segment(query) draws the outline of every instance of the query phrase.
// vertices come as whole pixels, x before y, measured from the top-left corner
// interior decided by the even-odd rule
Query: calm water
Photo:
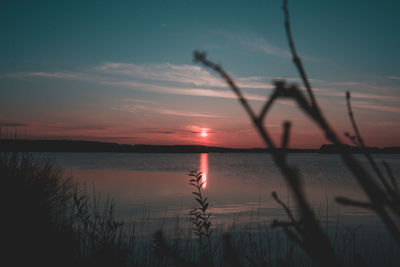
[[[234,219],[236,223],[247,223],[253,221],[269,222],[275,218],[285,219],[286,217],[282,210],[271,197],[271,192],[276,191],[282,200],[292,206],[293,202],[282,177],[268,154],[230,153],[188,154],[125,154],[103,153],[45,153],[49,157],[55,159],[56,164],[77,180],[86,184],[104,197],[109,196],[117,203],[116,216],[126,221],[137,220],[146,216],[148,220],[159,221],[178,216],[187,216],[188,211],[194,204],[187,174],[190,170],[199,169],[204,173],[205,193],[209,198],[214,225],[231,225]],[[346,196],[353,199],[364,200],[365,196],[350,173],[344,166],[338,155],[304,154],[289,154],[289,162],[301,170],[308,199],[323,222],[329,222],[335,224],[338,220],[341,224],[372,226],[379,225],[380,221],[368,211],[355,208],[339,206],[334,202],[334,196]],[[400,177],[400,155],[376,155],[375,159],[380,163],[383,159],[390,164],[396,177]],[[359,154],[358,158],[367,165],[365,159]]]
[[[258,236],[261,232],[256,230],[259,224],[269,225],[273,219],[288,220],[282,209],[272,198],[271,192],[276,191],[282,200],[294,210],[294,203],[283,178],[268,154],[230,153],[188,154],[126,154],[104,153],[45,153],[44,156],[55,160],[56,165],[64,169],[67,175],[71,175],[78,181],[87,185],[89,192],[95,191],[105,199],[109,196],[116,202],[115,216],[127,222],[135,222],[137,233],[144,243],[158,229],[162,228],[164,232],[174,234],[168,229],[175,229],[178,217],[181,229],[189,229],[188,212],[194,205],[192,190],[187,173],[195,168],[205,173],[203,177],[205,184],[204,194],[209,198],[212,215],[211,220],[214,233],[227,231],[241,233],[247,236],[248,230]],[[347,255],[356,249],[371,266],[398,266],[399,249],[378,218],[372,213],[366,210],[336,205],[334,197],[343,196],[362,201],[366,198],[351,174],[344,166],[339,156],[330,154],[288,154],[288,160],[302,172],[304,188],[308,198],[321,222],[323,229],[330,235],[332,243],[338,245],[339,255]],[[390,165],[396,178],[400,178],[400,155],[375,155],[374,157],[380,165],[383,159]],[[368,168],[368,164],[362,155],[356,156]],[[276,229],[274,235],[283,231]]]

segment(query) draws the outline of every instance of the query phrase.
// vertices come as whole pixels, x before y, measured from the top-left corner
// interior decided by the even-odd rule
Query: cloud
[[[239,33],[220,30],[211,30],[209,33],[216,36],[225,38],[227,42],[232,42],[237,43],[249,49],[261,52],[265,54],[281,57],[286,59],[292,57],[289,51],[285,49],[275,45],[270,42],[262,36],[254,33],[250,34],[246,32]]]
[[[388,77],[385,78],[396,80],[400,80],[400,76],[390,76]]]
[[[118,75],[133,80],[139,80],[158,81],[171,82],[183,84],[190,84],[196,86],[219,87],[227,87],[222,81],[200,67],[192,65],[176,65],[167,63],[161,64],[145,64],[143,65],[114,62],[108,62],[94,68],[95,70],[108,75]]]
[[[26,127],[30,125],[27,124],[18,122],[6,121],[0,121],[0,127]]]
[[[140,104],[125,104],[120,107],[121,110],[131,112],[143,111],[165,115],[175,116],[188,117],[212,118],[222,118],[222,116],[214,114],[201,113],[186,111],[182,111],[178,110],[161,108],[153,106],[151,106]]]
[[[195,125],[187,125],[185,128],[186,132],[191,133],[200,133],[204,130],[210,131],[209,130],[211,129]]]
[[[237,98],[228,90],[224,91],[212,89],[215,88],[227,88],[226,83],[198,66],[188,65],[176,65],[167,63],[163,64],[150,64],[142,65],[122,63],[106,63],[94,68],[101,73],[92,74],[88,73],[62,72],[49,73],[43,72],[30,72],[23,74],[28,76],[77,80],[88,80],[113,85],[117,85],[134,88],[140,90],[146,90],[154,92],[181,95],[187,95],[211,97],[226,98]],[[295,82],[301,84],[300,78],[275,77],[256,76],[234,78],[240,88],[272,90],[275,87],[268,81],[284,79],[289,82]],[[333,85],[348,86],[363,88],[366,86],[375,90],[383,88],[354,81],[338,82],[331,83],[316,79],[310,79],[310,81],[320,85],[329,87]],[[377,94],[358,92],[352,92],[352,98],[382,100],[400,102],[400,97]],[[338,89],[314,88],[314,90],[320,92],[320,95],[327,96],[344,97],[344,91]],[[259,95],[250,93],[246,95],[249,100],[263,101],[266,98]],[[155,82],[166,82],[175,85],[160,85]],[[196,87],[181,87],[186,85],[192,85]],[[125,80],[121,82],[121,77]]]
[[[4,74],[0,76],[2,78],[19,78],[17,79],[30,77],[47,78],[61,79],[74,80],[96,80],[100,77],[95,77],[91,74],[89,74],[82,72],[22,72],[18,73],[12,73]]]
[[[160,64],[146,64],[142,65],[134,64],[112,62],[108,62],[94,68],[95,70],[107,75],[117,75],[126,79],[132,80],[149,81],[156,81],[167,82],[176,84],[189,85],[200,87],[223,88],[227,87],[226,83],[221,79],[212,75],[212,74],[199,66],[191,65],[177,65],[168,63]],[[268,84],[264,77],[239,77],[235,79],[240,87],[251,89],[271,89],[272,85]]]
[[[161,134],[172,134],[176,133],[176,130],[168,130],[157,128],[140,128],[135,130],[134,130],[131,132],[138,133],[143,133],[150,134],[148,133]]]
[[[377,100],[381,100],[391,102],[400,102],[400,97],[396,96],[390,96],[379,94],[366,93],[358,92],[352,92],[350,91],[352,99],[358,99]],[[318,96],[327,96],[340,97],[344,99],[345,99],[345,91],[337,89],[316,88],[314,88],[314,91],[316,91]]]
[[[291,56],[290,52],[284,49],[277,46],[273,45],[263,38],[257,37],[251,37],[253,38],[245,37],[241,37],[240,40],[242,44],[255,50],[257,50],[263,52],[263,53],[278,56],[284,58],[290,58]]]
[[[240,88],[253,89],[265,89],[270,90],[274,88],[274,85],[270,83],[268,77],[258,76],[249,76],[251,77],[247,77],[243,78],[244,77],[235,78],[235,80]]]
[[[129,88],[142,91],[166,94],[211,97],[217,98],[236,99],[236,97],[223,80],[198,66],[192,65],[180,65],[167,63],[157,64],[141,64],[114,62],[107,62],[99,65],[79,71],[55,72],[29,72],[5,74],[0,77],[26,78],[27,77],[40,78],[63,79],[82,81],[82,80],[96,83]],[[362,83],[355,81],[345,81],[331,82],[315,79],[309,80],[318,86],[313,88],[318,96],[327,97],[344,97],[346,91],[337,89],[337,86],[352,87],[352,99],[377,100],[388,102],[400,102],[400,96],[393,95],[384,87]],[[246,77],[235,77],[235,80],[240,88],[244,89],[246,97],[250,100],[259,101],[266,101],[265,93],[260,94],[255,92],[249,92],[249,90],[262,90],[271,91],[274,87],[270,80],[284,79],[290,82],[295,82],[301,85],[301,80],[297,78],[283,77],[255,76],[250,76]],[[179,115],[172,110],[164,110],[165,114],[174,114]],[[258,44],[264,43],[263,39],[253,38],[248,40],[257,40]],[[279,49],[271,48],[270,52],[278,53]],[[249,41],[242,37],[232,37],[239,38]],[[376,92],[379,90],[379,94],[372,92]],[[398,77],[393,76],[394,79]]]
[[[52,73],[42,72],[29,72],[25,75],[36,77],[41,77],[52,78],[63,79],[78,80],[87,79],[88,77],[80,73],[56,72]]]
[[[154,111],[156,112],[164,115],[183,116],[188,117],[192,117],[211,118],[221,118],[223,117],[218,115],[212,114],[194,113],[195,112],[180,111],[168,109],[158,109]]]
[[[398,107],[388,106],[378,105],[370,102],[362,101],[352,101],[352,104],[354,107],[366,109],[372,110],[370,109],[377,110],[387,112],[399,113],[400,112],[400,108]]]
[[[396,128],[400,126],[400,122],[392,121],[380,121],[378,122],[365,122],[365,124],[372,126],[377,126],[392,127],[396,127]]]
[[[137,82],[131,81],[133,82],[105,82],[105,84],[122,86],[138,90],[150,92],[154,92],[167,94],[196,96],[209,97],[225,98],[232,99],[236,99],[234,93],[229,90],[217,90],[202,88],[194,88],[196,87],[188,88],[183,88],[171,86],[166,86],[150,84]],[[247,93],[246,96],[248,100],[264,101],[267,98],[256,94]]]

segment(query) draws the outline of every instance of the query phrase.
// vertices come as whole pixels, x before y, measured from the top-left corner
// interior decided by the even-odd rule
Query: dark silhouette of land
[[[211,152],[228,153],[270,153],[272,149],[264,148],[231,148],[210,146],[194,145],[157,145],[137,144],[133,145],[104,142],[89,141],[67,140],[37,140],[15,139],[2,139],[0,142],[0,152],[98,152],[121,153],[207,153]],[[285,152],[294,153],[339,153],[344,150],[354,153],[362,153],[366,152],[373,153],[400,153],[400,147],[390,147],[380,148],[372,147],[362,148],[346,145],[323,145],[318,149],[308,149],[288,148]]]

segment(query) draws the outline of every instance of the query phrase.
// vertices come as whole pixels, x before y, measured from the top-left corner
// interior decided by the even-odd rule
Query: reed
[[[212,249],[210,239],[212,232],[210,219],[211,213],[208,212],[208,197],[204,197],[202,188],[204,184],[202,181],[202,173],[196,170],[192,170],[189,174],[191,178],[189,184],[193,186],[196,190],[191,193],[195,195],[194,199],[197,205],[192,208],[189,213],[191,217],[191,221],[194,227],[192,230],[198,239],[201,254],[200,259],[200,265],[212,265],[211,254]]]
[[[35,266],[125,266],[128,262],[128,243],[123,240],[122,223],[113,217],[114,205],[110,198],[102,204],[94,193],[92,200],[85,187],[74,182],[71,177],[65,176],[61,170],[55,167],[52,161],[44,158],[34,157],[30,154],[8,153],[1,153],[0,158],[0,171],[2,203],[2,210],[4,214],[2,227],[3,241],[6,245],[6,256],[14,266],[24,266],[28,263]]]

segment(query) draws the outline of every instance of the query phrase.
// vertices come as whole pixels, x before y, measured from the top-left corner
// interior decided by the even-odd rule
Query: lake
[[[230,226],[233,222],[245,224],[252,221],[269,222],[274,219],[286,219],[284,212],[271,196],[271,192],[276,191],[281,199],[293,208],[293,201],[285,182],[269,154],[257,153],[206,153],[198,154],[148,153],[44,153],[45,156],[55,160],[56,165],[64,169],[67,175],[71,175],[78,181],[87,184],[89,192],[94,191],[104,197],[108,196],[116,202],[116,217],[125,221],[136,220],[145,216],[152,221],[166,220],[178,216],[186,216],[195,203],[193,199],[192,188],[189,184],[188,172],[195,169],[203,171],[204,193],[209,199],[214,225]],[[366,200],[365,196],[349,171],[345,168],[339,155],[334,154],[302,153],[288,154],[288,161],[301,171],[305,189],[309,202],[324,223],[335,223],[339,220],[341,224],[352,225],[376,225],[381,223],[370,211],[357,208],[340,206],[333,201],[336,196],[344,196],[359,200]],[[400,174],[400,155],[392,154],[378,154],[374,156],[379,165],[384,159],[390,165],[396,177]],[[366,160],[361,154],[355,156],[368,167]]]
[[[217,244],[222,232],[230,232],[242,237],[240,242],[245,250],[250,246],[252,237],[246,233],[261,241],[270,240],[275,252],[279,254],[283,246],[283,251],[289,247],[282,242],[282,230],[268,227],[274,219],[287,220],[287,216],[270,194],[274,191],[295,212],[294,202],[283,178],[273,162],[270,154],[260,153],[189,153],[185,154],[169,153],[34,153],[54,160],[56,165],[64,170],[65,174],[86,185],[89,195],[93,192],[103,200],[109,198],[115,201],[115,217],[129,225],[135,225],[135,239],[150,245],[152,233],[161,228],[168,235],[175,235],[177,230],[190,231],[189,211],[196,204],[189,181],[188,173],[195,168],[203,173],[204,195],[209,197],[213,235]],[[342,257],[354,257],[355,250],[372,266],[398,266],[397,256],[400,252],[398,247],[377,216],[369,210],[338,205],[333,199],[337,196],[343,196],[356,200],[365,201],[366,197],[349,171],[344,165],[339,155],[333,154],[303,153],[292,153],[287,156],[290,164],[297,167],[302,174],[304,187],[309,202],[320,221],[323,228]],[[377,154],[373,156],[380,167],[385,160],[390,166],[396,178],[400,176],[400,155],[392,154]],[[368,169],[372,171],[363,155],[355,155]],[[265,244],[259,246],[261,250],[268,248]],[[146,253],[139,249],[138,255]]]

